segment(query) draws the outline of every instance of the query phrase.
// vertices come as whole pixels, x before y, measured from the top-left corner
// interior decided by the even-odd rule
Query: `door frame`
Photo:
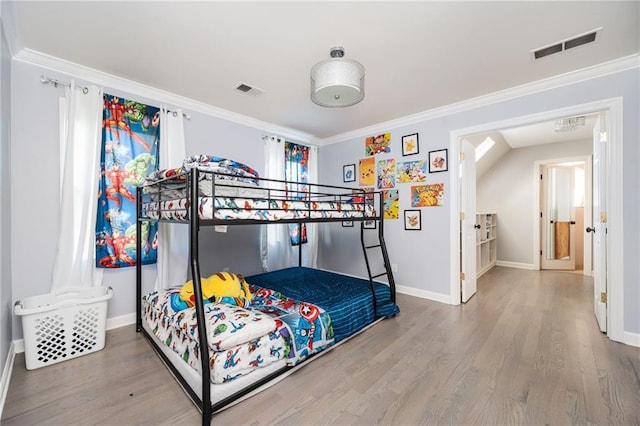
[[[609,150],[607,173],[608,184],[607,189],[608,221],[607,225],[608,241],[606,265],[607,265],[607,293],[608,298],[607,321],[608,326],[607,335],[612,340],[624,343],[624,274],[623,245],[624,239],[622,218],[623,214],[622,192],[623,163],[622,159],[623,97],[616,97],[537,113],[450,131],[450,139],[449,148],[451,152],[450,158],[456,159],[457,166],[460,150],[460,139],[464,136],[531,124],[544,121],[550,121],[569,116],[596,113],[606,110],[609,114],[610,125],[608,138]],[[460,184],[458,180],[458,173],[450,173],[449,185],[452,196],[448,198],[451,204],[450,213],[450,304],[460,305],[460,255],[459,202]]]
[[[540,172],[542,167],[558,163],[576,161],[583,161],[585,164],[585,181],[590,184],[585,185],[588,189],[585,193],[584,220],[584,224],[591,223],[592,211],[591,213],[593,186],[595,183],[592,179],[592,156],[579,156],[535,161],[533,173],[534,200],[533,213],[534,220],[533,235],[533,270],[541,270],[541,261],[540,256],[536,255],[541,249],[541,238],[542,234],[539,216],[542,204],[540,186]],[[592,276],[592,253],[590,239],[588,245],[585,236],[583,256],[583,275]],[[584,232],[584,229],[580,230],[574,232]]]

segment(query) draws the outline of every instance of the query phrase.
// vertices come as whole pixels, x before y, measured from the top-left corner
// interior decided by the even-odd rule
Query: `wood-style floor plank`
[[[528,271],[495,267],[478,281],[478,293],[465,305],[451,306],[398,294],[401,313],[378,324],[317,359],[270,388],[214,416],[212,424],[285,425],[337,424],[430,425],[450,424],[459,425],[640,425],[640,349],[612,342],[598,330],[592,307],[592,280],[579,274],[548,271]],[[17,356],[2,417],[2,425],[31,425],[40,424],[81,425],[192,425],[200,424],[200,414],[145,340],[132,326],[108,331],[105,350],[34,371],[26,371],[23,353]]]

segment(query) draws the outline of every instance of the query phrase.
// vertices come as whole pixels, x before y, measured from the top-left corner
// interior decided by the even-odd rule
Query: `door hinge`
[[[600,215],[600,222],[603,223],[607,223],[607,212],[601,212]]]
[[[600,297],[601,304],[602,303],[607,303],[607,293],[605,292],[601,292]]]
[[[460,212],[460,220],[465,220],[465,214],[464,212]]]
[[[466,273],[462,272],[460,274],[460,280],[465,280],[465,274]]]
[[[544,255],[543,254],[543,252],[541,249],[540,251],[540,256]]]
[[[540,180],[543,180],[543,174],[540,174]]]
[[[460,152],[459,156],[460,160],[460,161],[464,161],[465,157],[465,156],[464,152]]]

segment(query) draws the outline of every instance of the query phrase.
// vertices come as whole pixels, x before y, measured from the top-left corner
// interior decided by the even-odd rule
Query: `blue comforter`
[[[369,281],[362,279],[315,269],[303,267],[294,267],[285,269],[246,277],[246,281],[250,284],[277,291],[292,299],[303,300],[323,308],[329,315],[333,327],[335,343],[357,332],[375,320],[372,295]],[[390,288],[385,284],[375,282],[375,291],[378,308],[377,317],[386,317],[396,315],[399,311],[399,307],[390,301]]]

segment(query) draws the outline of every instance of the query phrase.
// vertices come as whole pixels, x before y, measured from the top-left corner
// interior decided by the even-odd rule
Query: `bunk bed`
[[[201,412],[203,424],[209,424],[214,413],[253,394],[384,318],[393,316],[400,311],[395,302],[395,285],[385,244],[381,194],[367,193],[361,189],[328,185],[308,184],[261,178],[256,171],[241,163],[217,157],[196,156],[186,159],[181,168],[153,172],[137,191],[137,236],[143,235],[143,227],[150,222],[180,223],[189,225],[190,249],[189,258],[195,306],[186,309],[173,305],[180,291],[179,286],[142,292],[142,238],[136,238],[136,329],[143,334]],[[288,223],[297,224],[299,231],[302,223],[353,221],[360,224],[360,236],[368,277],[364,279],[302,266],[302,245],[299,245],[299,266],[240,278],[248,283],[252,297],[231,303],[208,303],[204,300],[199,258],[199,231],[201,226]],[[371,250],[379,250],[382,273],[372,273]],[[364,221],[376,221],[375,230],[364,229]],[[387,282],[377,281],[377,277],[385,277]],[[369,244],[373,233],[374,244]]]

